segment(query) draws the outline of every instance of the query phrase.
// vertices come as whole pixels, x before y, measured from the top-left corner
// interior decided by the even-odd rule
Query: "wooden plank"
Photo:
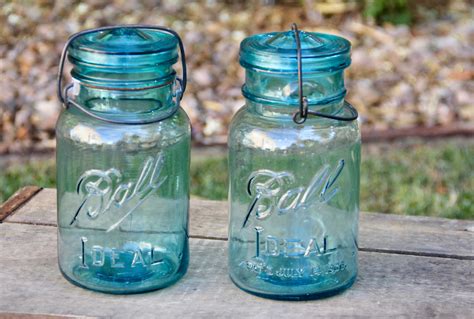
[[[370,317],[435,317],[466,318],[471,315],[474,304],[474,282],[472,278],[473,261],[366,252],[360,253],[360,271],[358,280],[353,287],[342,294],[327,299],[301,302],[282,302],[258,298],[242,291],[232,284],[227,275],[226,254],[226,240],[190,239],[191,259],[189,270],[183,279],[171,287],[151,293],[123,296],[115,296],[97,293],[73,286],[62,277],[57,267],[56,254],[56,227],[5,223],[0,226],[0,311],[85,316],[164,318],[276,318],[345,317],[349,316]]]
[[[31,224],[46,225],[56,226],[56,190],[46,188],[38,192],[28,203],[5,218],[4,222],[14,222]]]
[[[474,259],[474,221],[454,220],[425,217],[392,215],[372,213],[362,213],[360,219],[360,229],[359,248],[363,251],[371,251],[464,259]],[[196,238],[227,239],[228,208],[226,202],[199,200],[192,199],[191,203],[190,220],[190,236]],[[8,217],[4,222],[10,222],[56,226],[56,191],[52,189],[44,189],[29,202],[18,210],[14,215]]]
[[[7,217],[11,214],[17,209],[23,205],[37,193],[42,189],[36,186],[26,186],[17,191],[15,194],[10,197],[7,201],[0,205],[0,223]]]
[[[474,221],[466,220],[458,220],[420,216],[407,216],[368,213],[361,214],[360,223],[360,249],[368,251],[388,252],[436,257],[454,258],[470,260],[474,260]]]

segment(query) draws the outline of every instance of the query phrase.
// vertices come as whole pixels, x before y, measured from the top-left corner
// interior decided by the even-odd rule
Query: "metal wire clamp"
[[[161,121],[173,115],[179,109],[179,101],[181,100],[186,89],[187,81],[187,72],[185,54],[183,42],[177,32],[166,27],[147,25],[136,24],[132,25],[124,25],[110,26],[91,29],[86,30],[76,33],[69,37],[62,51],[58,70],[57,81],[57,97],[66,109],[72,105],[88,115],[94,118],[108,123],[138,125],[149,124]],[[96,32],[113,30],[118,28],[140,29],[159,30],[170,34],[177,39],[180,51],[182,70],[182,79],[176,76],[176,81],[179,86],[175,93],[176,99],[172,108],[158,116],[150,119],[124,120],[115,120],[101,116],[83,106],[68,97],[68,93],[74,84],[69,84],[63,90],[63,78],[64,66],[67,52],[72,42],[79,37],[88,34]],[[123,88],[119,90],[128,91],[137,90],[135,89],[131,89]]]
[[[298,87],[299,95],[299,110],[293,116],[293,121],[297,124],[303,124],[306,120],[309,115],[317,116],[330,119],[342,121],[355,121],[358,117],[358,113],[356,109],[351,105],[348,102],[344,101],[344,107],[347,107],[351,113],[351,115],[347,117],[338,116],[314,111],[308,110],[308,99],[303,94],[303,82],[302,59],[302,53],[300,37],[300,32],[297,26],[294,22],[291,27],[294,34],[296,44],[297,54]]]

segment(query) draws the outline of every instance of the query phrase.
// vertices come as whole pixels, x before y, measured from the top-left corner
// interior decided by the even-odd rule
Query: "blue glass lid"
[[[294,31],[290,30],[285,32],[275,32],[253,35],[243,40],[240,47],[240,63],[243,67],[272,72],[293,73],[297,73],[297,48]],[[349,41],[341,37],[329,34],[298,31],[301,43],[302,63],[302,68],[303,72],[324,71],[332,71],[345,68],[350,65],[350,51],[351,45]]]
[[[157,30],[134,28],[128,28],[124,27],[107,30],[99,30],[95,32],[84,34],[73,40],[68,52],[68,57],[73,64],[79,64],[104,67],[117,67],[126,69],[131,68],[143,67],[162,64],[172,65],[177,61],[178,55],[177,47],[178,41],[176,37],[171,34]]]

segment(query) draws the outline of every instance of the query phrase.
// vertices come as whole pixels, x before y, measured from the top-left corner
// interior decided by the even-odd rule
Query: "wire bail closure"
[[[165,119],[173,115],[179,109],[179,102],[182,98],[187,86],[187,72],[185,54],[183,42],[177,32],[166,27],[138,24],[132,25],[123,25],[109,26],[85,30],[74,34],[68,39],[62,51],[58,70],[57,81],[57,96],[60,101],[67,110],[71,104],[86,114],[96,119],[106,122],[116,124],[122,124],[139,125],[155,123]],[[111,119],[98,115],[92,111],[89,110],[73,100],[69,98],[68,93],[73,85],[72,83],[63,88],[63,75],[66,56],[69,48],[72,42],[79,37],[88,34],[96,32],[112,30],[121,28],[159,30],[171,34],[177,39],[180,51],[182,70],[182,79],[176,76],[176,81],[179,86],[174,94],[177,97],[173,107],[167,112],[157,117],[151,119],[143,120],[124,121]],[[171,84],[169,83],[165,83],[164,85]],[[126,91],[128,89],[120,89]]]
[[[351,113],[351,115],[347,117],[336,116],[319,112],[311,111],[308,108],[308,101],[307,97],[303,95],[303,82],[302,59],[302,53],[300,37],[300,31],[299,31],[296,23],[291,24],[291,30],[293,31],[295,39],[297,52],[297,71],[298,81],[299,103],[299,110],[293,116],[293,121],[297,124],[303,124],[306,120],[309,115],[317,116],[330,119],[342,121],[355,121],[358,117],[358,113],[356,109],[350,104],[344,100],[344,107],[347,107]]]

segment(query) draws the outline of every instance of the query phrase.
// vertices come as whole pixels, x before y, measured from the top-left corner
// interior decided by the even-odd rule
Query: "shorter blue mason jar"
[[[60,65],[58,94],[65,107],[58,120],[56,130],[57,152],[58,253],[60,270],[67,279],[77,285],[98,291],[118,294],[135,293],[166,287],[174,283],[185,274],[188,264],[188,231],[190,125],[187,115],[178,105],[186,83],[177,79],[173,66],[178,60],[178,45],[181,49],[182,64],[185,72],[184,52],[181,41],[175,31],[153,26],[117,26],[85,31],[71,37],[64,49]],[[71,73],[74,82],[62,90],[61,74],[66,55],[73,66]]]
[[[341,37],[320,33],[300,32],[294,24],[292,31],[253,35],[241,43],[240,63],[246,70],[246,81],[242,91],[246,99],[246,105],[238,111],[232,121],[228,138],[230,183],[229,270],[231,279],[241,289],[260,296],[277,299],[298,300],[324,297],[337,293],[351,286],[357,275],[357,250],[359,198],[360,134],[357,122],[357,111],[345,101],[344,70],[350,63],[350,43]]]

